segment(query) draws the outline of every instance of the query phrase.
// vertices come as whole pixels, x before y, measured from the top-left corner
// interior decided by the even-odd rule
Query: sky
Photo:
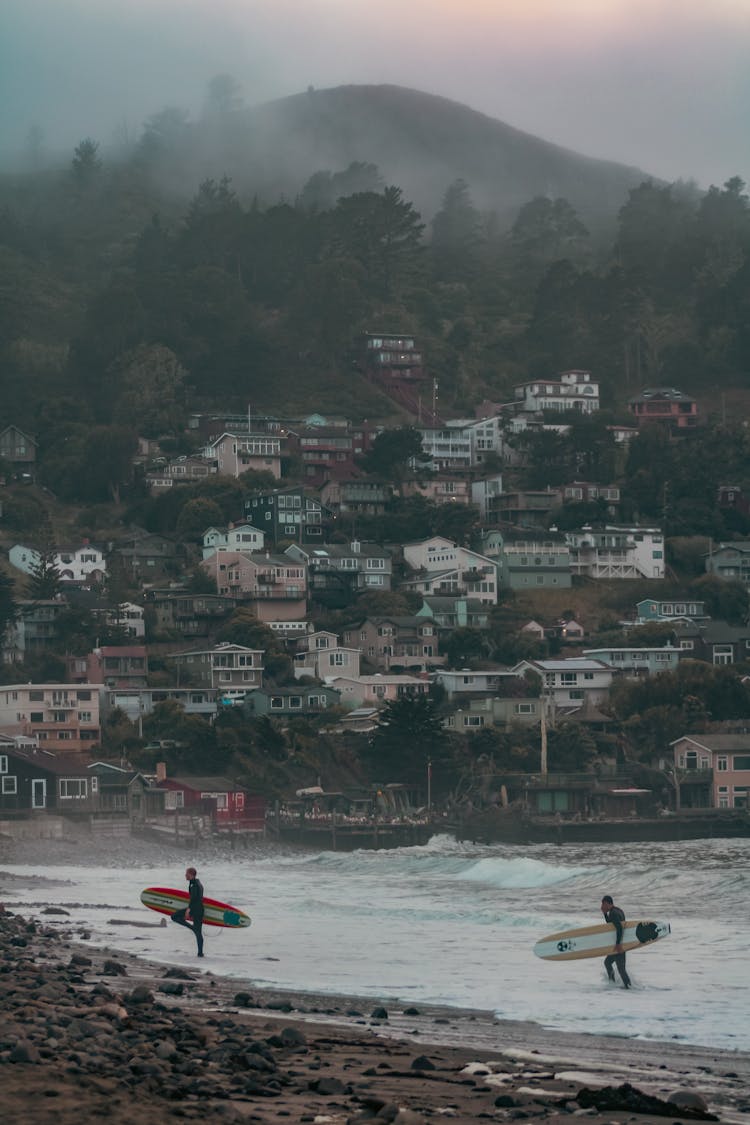
[[[0,160],[25,148],[31,127],[42,129],[46,148],[65,152],[89,135],[105,147],[118,135],[139,136],[144,120],[167,106],[182,106],[198,117],[211,77],[228,72],[239,82],[248,105],[318,87],[390,83],[449,97],[522,130],[590,156],[616,160],[668,180],[695,179],[704,188],[737,175],[750,181],[750,0],[377,0],[103,0],[3,0],[0,10]]]

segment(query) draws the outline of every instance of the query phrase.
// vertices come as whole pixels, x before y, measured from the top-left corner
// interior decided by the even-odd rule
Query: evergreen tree
[[[429,763],[439,767],[444,764],[448,750],[448,738],[434,700],[425,694],[412,696],[405,696],[386,704],[380,714],[377,730],[372,735],[367,753],[371,774],[377,780],[385,783],[398,782],[417,786],[426,790]]]

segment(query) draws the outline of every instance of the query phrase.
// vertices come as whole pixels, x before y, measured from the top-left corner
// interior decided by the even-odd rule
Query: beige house
[[[429,684],[427,680],[407,675],[362,675],[357,677],[334,677],[329,680],[330,686],[341,692],[341,705],[348,708],[357,708],[365,705],[376,706],[391,702],[403,697],[424,694],[429,690]]]
[[[37,740],[41,750],[63,751],[68,752],[89,751],[100,742],[100,689],[97,684],[13,684],[0,686],[0,732],[12,736],[21,735]]]
[[[341,633],[345,645],[359,649],[365,659],[383,672],[395,670],[427,671],[431,668],[445,663],[445,657],[438,654],[438,628],[430,618],[415,616],[370,617],[359,624],[348,626]]]
[[[682,737],[671,743],[674,756],[674,764],[682,793],[682,806],[706,806],[724,809],[750,809],[750,734],[739,732],[696,734]]]
[[[250,605],[258,618],[264,621],[294,620],[305,617],[307,605],[307,568],[302,564],[294,561],[285,555],[273,555],[269,553],[249,553],[226,550],[217,552],[202,561],[200,566],[215,580],[218,594],[230,596]]]

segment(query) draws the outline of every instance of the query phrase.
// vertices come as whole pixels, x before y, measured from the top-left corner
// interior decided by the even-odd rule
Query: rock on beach
[[[6,910],[0,913],[0,1088],[3,1122],[9,1125],[79,1125],[104,1119],[119,1125],[144,1125],[181,1119],[217,1122],[288,1122],[419,1125],[445,1120],[466,1122],[586,1116],[604,1122],[718,1120],[722,1111],[708,1105],[696,1085],[671,1091],[672,1101],[644,1094],[641,1102],[631,1087],[620,1111],[617,1092],[586,1094],[574,1078],[558,1079],[548,1059],[513,1059],[512,1053],[452,1044],[428,1044],[423,1024],[413,1035],[392,1026],[401,1015],[411,1027],[420,1017],[416,1009],[373,1008],[369,1027],[356,1009],[352,1017],[320,1019],[300,1000],[264,996],[261,990],[239,991],[207,972],[169,969],[87,946],[84,954],[69,932],[50,929]],[[738,1089],[735,1106],[728,1092],[729,1120],[736,1121],[742,1096]]]

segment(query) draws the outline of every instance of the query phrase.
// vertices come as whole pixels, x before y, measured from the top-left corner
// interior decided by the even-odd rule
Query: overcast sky
[[[198,113],[210,78],[228,72],[240,82],[247,104],[300,92],[310,85],[322,88],[351,83],[392,83],[450,97],[528,132],[586,154],[630,163],[665,179],[694,178],[705,188],[737,174],[750,181],[750,0],[461,0],[204,0],[3,0],[0,10],[0,154],[22,148],[31,126],[41,126],[48,148],[68,149],[88,135],[107,145],[118,126],[137,136],[146,117],[170,104]]]

